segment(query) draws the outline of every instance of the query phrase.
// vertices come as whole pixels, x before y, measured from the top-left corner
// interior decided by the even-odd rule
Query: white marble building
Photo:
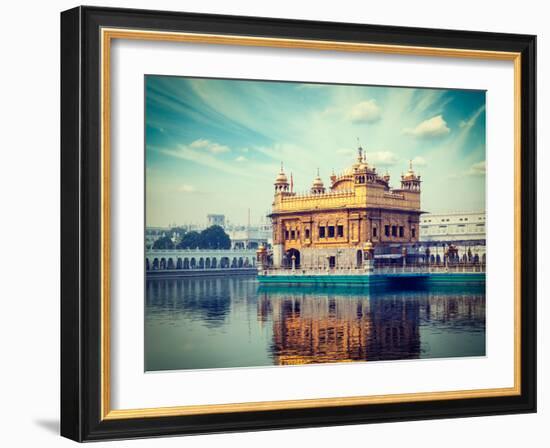
[[[485,212],[451,212],[453,213],[435,214],[423,214],[420,219],[420,242],[445,241],[481,241],[486,239],[486,217]]]

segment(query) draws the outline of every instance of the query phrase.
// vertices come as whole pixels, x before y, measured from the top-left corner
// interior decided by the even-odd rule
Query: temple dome
[[[403,178],[403,180],[416,180],[417,178],[412,166],[412,159],[409,163],[409,168],[407,172],[402,176]]]
[[[287,183],[288,181],[286,174],[284,172],[280,172],[277,177],[275,181],[277,183]]]
[[[275,182],[275,184],[288,184],[288,179],[283,169],[283,165],[281,162],[281,170],[277,176]]]
[[[316,194],[320,194],[325,192],[325,189],[324,184],[319,174],[319,170],[317,170],[317,176],[314,178],[313,183],[311,189],[311,193]]]
[[[324,184],[322,180],[319,176],[319,175],[314,179],[313,183],[313,187],[316,188],[323,188],[324,186]]]

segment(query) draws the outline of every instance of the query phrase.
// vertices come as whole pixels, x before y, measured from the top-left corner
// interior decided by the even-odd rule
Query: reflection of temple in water
[[[316,298],[308,297],[304,294],[288,294],[282,295],[264,294],[260,301],[260,314],[268,310],[272,313],[273,325],[273,353],[276,363],[280,365],[388,359],[405,359],[418,358],[420,350],[418,307],[413,304],[399,299],[379,301],[345,296],[318,294]]]
[[[281,292],[270,291],[261,293],[258,305],[258,318],[260,322],[272,321],[273,329],[272,354],[275,364],[284,365],[337,362],[412,359],[421,358],[420,325],[432,322],[449,322],[460,325],[460,320],[477,321],[484,327],[485,321],[484,296],[473,297],[469,295],[460,296],[437,295],[424,293],[414,294],[384,294],[384,298],[359,294],[325,292],[319,288],[313,295],[311,291],[305,293],[298,290]]]
[[[483,356],[485,352],[485,285],[445,285],[390,287],[371,287],[331,285],[259,285],[253,276],[214,276],[195,278],[152,278],[145,281],[145,370],[161,370],[238,367],[340,362],[394,360],[467,356]]]

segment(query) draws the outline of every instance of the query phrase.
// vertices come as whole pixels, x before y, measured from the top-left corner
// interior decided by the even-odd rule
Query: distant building
[[[145,245],[146,249],[151,249],[153,245],[156,240],[165,236],[168,234],[170,229],[167,227],[145,227]]]
[[[446,241],[450,242],[457,241],[484,241],[486,238],[486,217],[485,212],[456,212],[440,214],[422,214],[420,221],[420,242]]]
[[[231,229],[226,229],[226,232],[229,236],[231,240],[231,249],[257,249],[260,245],[271,246],[272,239],[271,241],[272,232],[271,225],[267,226],[262,225],[258,227],[244,227],[246,226],[235,227]]]
[[[208,227],[213,226],[221,226],[219,227],[225,228],[225,215],[221,214],[209,214],[208,213],[207,218]]]
[[[145,245],[146,249],[152,249],[155,241],[163,237],[169,236],[173,243],[176,244],[180,240],[182,236],[179,231],[175,230],[175,224],[174,227],[145,227]]]
[[[145,232],[145,245],[146,249],[152,249],[154,242],[158,239],[168,235],[176,245],[184,235],[179,232],[179,228],[186,232],[200,232],[209,227],[215,225],[222,227],[231,239],[231,249],[245,250],[248,249],[256,249],[262,244],[267,247],[271,247],[272,241],[272,232],[271,221],[266,219],[259,224],[255,225],[235,225],[228,222],[223,214],[209,214],[207,217],[207,225],[201,224],[184,224],[178,225],[174,224],[170,227],[146,227]]]

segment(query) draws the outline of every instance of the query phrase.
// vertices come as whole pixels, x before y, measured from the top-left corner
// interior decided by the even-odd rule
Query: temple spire
[[[360,143],[360,141],[359,137],[357,137],[358,153],[358,157],[357,159],[359,163],[364,163],[362,162],[366,161],[366,153],[362,147]]]
[[[287,192],[289,191],[288,186],[289,188],[288,180],[284,172],[284,169],[283,162],[281,162],[281,170],[277,177],[275,181],[275,192],[278,193],[283,192]]]

